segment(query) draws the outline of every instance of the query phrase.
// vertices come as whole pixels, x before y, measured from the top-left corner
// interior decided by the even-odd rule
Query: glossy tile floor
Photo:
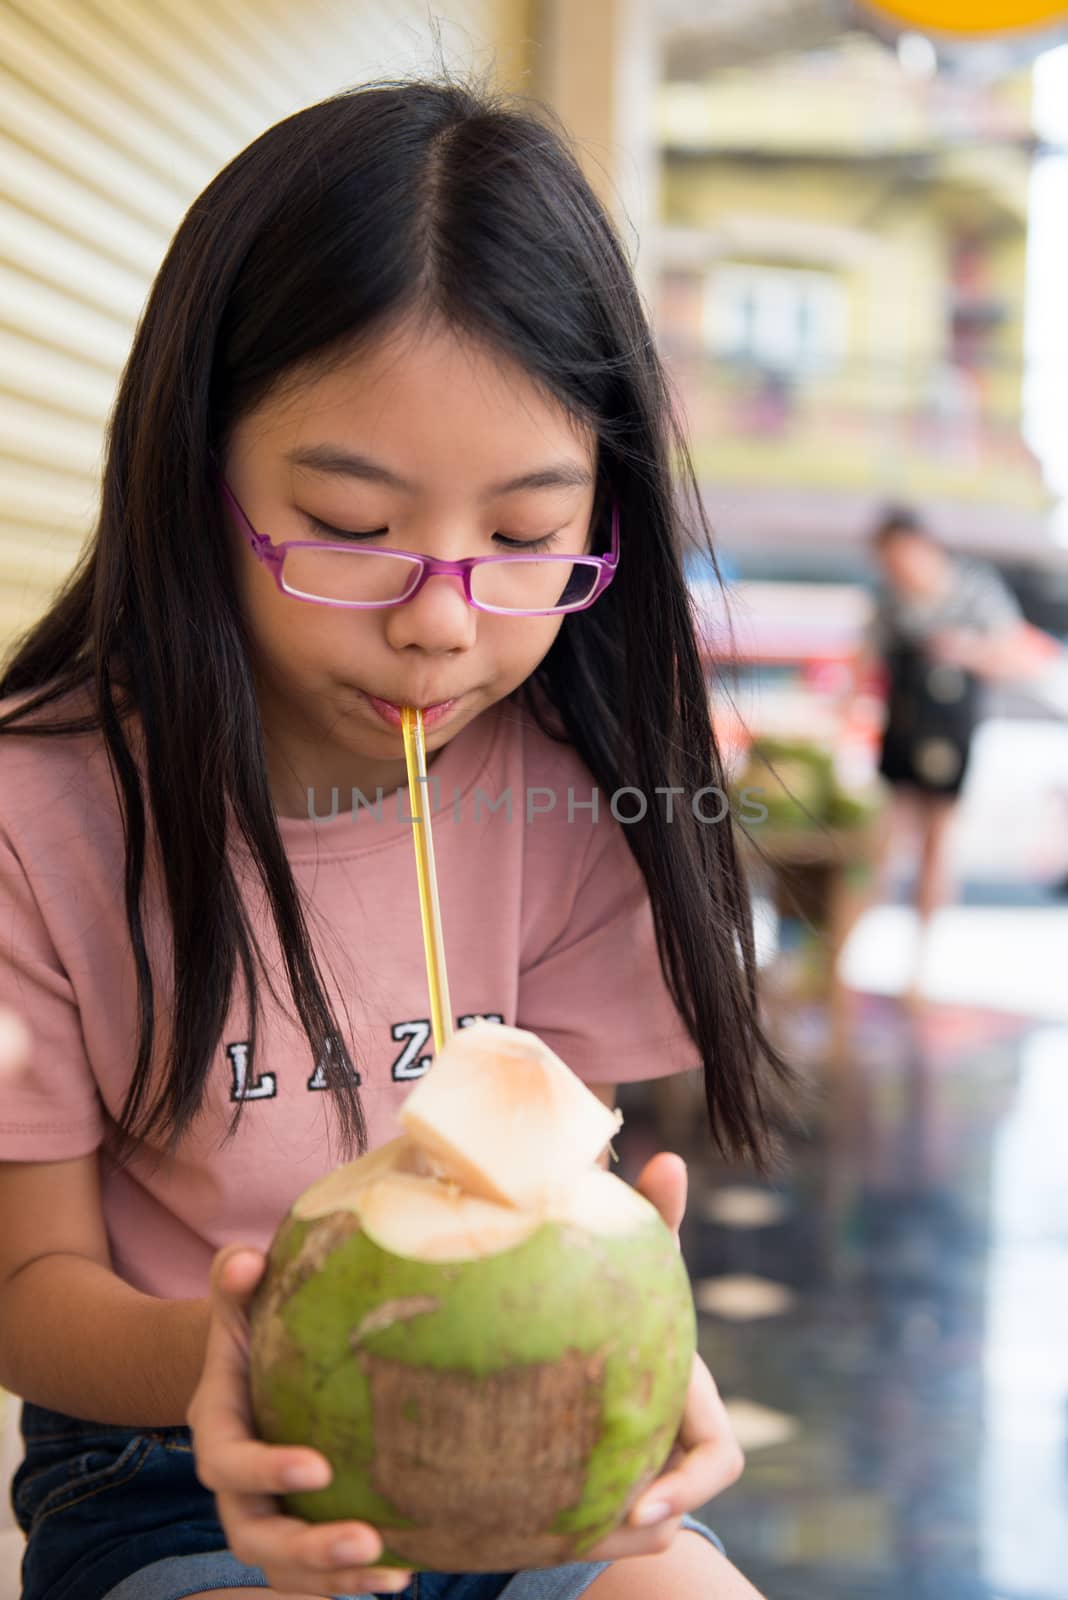
[[[683,1240],[700,1314],[700,1341],[748,1452],[743,1481],[706,1510],[734,1560],[771,1600],[1065,1600],[1068,1595],[1068,1024],[934,1001],[911,1010],[885,994],[860,997],[848,1062],[833,1073],[820,1068],[820,1014],[799,1008],[793,1018],[794,1056],[820,1094],[804,1133],[787,1134],[782,1174],[770,1184],[724,1168],[691,1144],[691,1204]],[[625,1176],[658,1144],[686,1142],[660,1133],[649,1105],[625,1103]],[[1061,948],[1060,983],[1068,988],[1068,948]]]

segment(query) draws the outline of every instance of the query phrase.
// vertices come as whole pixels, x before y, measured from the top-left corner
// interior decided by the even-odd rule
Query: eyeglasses
[[[320,604],[357,609],[382,609],[411,601],[431,576],[460,576],[468,605],[485,612],[523,616],[538,616],[579,611],[591,605],[614,579],[619,559],[618,505],[613,504],[610,553],[604,556],[580,555],[505,555],[472,557],[450,562],[413,553],[294,539],[277,544],[255,531],[222,475],[217,478],[223,498],[258,560],[273,572],[279,590],[293,598]]]

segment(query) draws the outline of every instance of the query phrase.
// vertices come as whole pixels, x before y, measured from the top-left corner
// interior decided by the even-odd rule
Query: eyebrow
[[[297,448],[287,453],[286,459],[297,468],[322,474],[350,477],[408,493],[416,493],[417,486],[399,476],[384,466],[364,456],[330,444],[322,444]],[[588,488],[593,482],[591,471],[581,463],[567,461],[553,464],[489,486],[485,492],[486,498],[497,497],[526,490],[567,487]]]

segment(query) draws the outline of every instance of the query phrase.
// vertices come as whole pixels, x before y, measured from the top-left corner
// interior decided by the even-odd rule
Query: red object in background
[[[820,656],[804,661],[801,666],[801,681],[805,687],[815,692],[829,694],[840,694],[848,692],[852,686],[852,675],[847,659]]]

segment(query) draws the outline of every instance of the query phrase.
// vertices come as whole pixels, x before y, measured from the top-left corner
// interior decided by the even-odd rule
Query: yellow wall
[[[925,149],[954,127],[956,110],[953,94],[933,92],[926,80],[909,78],[900,68],[895,56],[873,37],[859,34],[846,35],[826,51],[770,56],[755,66],[722,69],[706,81],[673,81],[663,84],[657,97],[656,129],[661,145],[723,151],[757,147],[766,151],[833,151],[850,157]],[[1000,125],[1029,126],[1031,75],[1022,68],[984,87],[984,103]]]
[[[7,70],[0,118],[0,648],[39,614],[75,556],[94,518],[104,426],[140,307],[173,231],[191,200],[227,160],[272,122],[321,96],[370,77],[433,70],[438,63],[493,76],[505,87],[530,91],[532,0],[320,0],[108,0],[107,7],[86,7],[77,0],[0,0],[0,59]]]
[[[704,389],[707,405],[695,404],[695,456],[722,481],[799,482],[872,487],[872,473],[898,474],[897,447],[910,448],[923,431],[906,423],[957,379],[944,370],[952,349],[948,303],[953,240],[971,226],[983,236],[987,292],[1002,302],[1008,315],[988,338],[989,365],[973,389],[985,427],[1011,436],[1006,453],[982,449],[978,459],[935,443],[925,464],[922,443],[913,452],[914,490],[971,496],[997,493],[1037,506],[1046,500],[1038,468],[1011,439],[1018,434],[1021,403],[1029,162],[1025,151],[988,146],[950,151],[939,127],[939,101],[902,75],[886,52],[864,43],[844,47],[834,64],[791,61],[718,75],[704,84],[668,84],[658,100],[658,131],[666,148],[661,181],[662,214],[680,274],[714,277],[721,262],[807,268],[833,275],[846,305],[846,344],[836,371],[803,379],[792,402],[789,424],[778,439],[732,430],[731,385],[745,379],[694,351],[689,378]],[[1025,133],[1027,100],[1018,78],[993,91],[1002,118]],[[852,409],[858,416],[836,436],[827,424]],[[676,308],[687,300],[678,280],[671,286]],[[923,155],[923,178],[917,182],[916,155]]]
[[[942,255],[938,230],[928,220],[889,202],[878,217],[871,215],[886,193],[883,184],[851,170],[832,167],[744,167],[728,157],[717,157],[699,165],[669,164],[662,182],[666,223],[700,229],[726,225],[727,260],[749,259],[832,271],[844,286],[849,311],[847,367],[830,386],[843,391],[884,357],[901,377],[900,385],[887,379],[887,397],[908,404],[934,350],[942,348],[944,326],[941,303]],[[752,218],[820,225],[829,230],[827,252],[821,259],[815,240],[810,253],[790,252],[789,229],[781,229],[782,247],[760,254],[731,246],[731,220],[736,217],[743,225]],[[840,230],[839,259],[835,259],[835,230]]]

